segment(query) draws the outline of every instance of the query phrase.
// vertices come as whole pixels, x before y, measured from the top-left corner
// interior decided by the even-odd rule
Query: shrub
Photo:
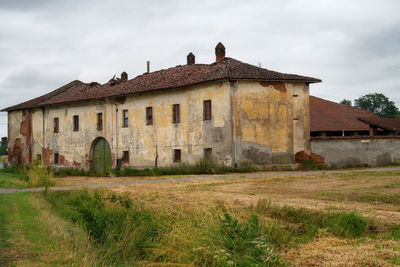
[[[353,238],[363,236],[367,231],[368,227],[370,223],[368,219],[354,212],[349,213],[343,212],[338,213],[334,213],[328,214],[324,217],[323,221],[323,225],[329,228],[332,233],[341,237],[349,237]]]
[[[45,186],[46,188],[55,184],[53,174],[48,168],[39,166],[37,165],[34,165],[30,166],[27,172],[28,180],[29,185],[33,187],[38,186]]]
[[[223,218],[221,219],[220,230],[221,235],[225,248],[228,249],[228,255],[233,254],[233,261],[239,266],[269,266],[277,263],[278,259],[277,254],[274,252],[273,247],[264,233],[257,216],[253,214],[250,217],[249,221],[244,223],[239,223],[237,219],[233,219],[229,214],[225,213]]]

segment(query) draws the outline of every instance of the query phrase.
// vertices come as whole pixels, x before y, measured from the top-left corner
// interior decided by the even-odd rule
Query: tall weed
[[[47,168],[36,165],[31,165],[28,170],[27,172],[28,180],[29,185],[33,187],[39,186],[43,186],[47,188],[47,187],[54,186],[55,184],[53,172]]]
[[[376,226],[372,220],[361,215],[356,212],[334,211],[330,210],[326,211],[316,211],[300,207],[294,207],[285,205],[283,206],[274,205],[268,200],[263,199],[258,201],[257,205],[253,209],[258,213],[288,224],[293,233],[298,236],[300,242],[314,238],[319,231],[325,229],[332,234],[339,237],[355,238],[360,237],[375,231]]]
[[[44,196],[58,214],[64,218],[80,225],[90,236],[98,254],[98,258],[106,265],[149,265],[159,263],[171,264],[175,265],[184,264],[199,266],[267,266],[279,263],[278,256],[255,215],[251,216],[247,222],[240,222],[219,205],[202,209],[187,209],[180,207],[159,206],[155,209],[151,209],[139,200],[131,200],[125,196],[105,191],[96,191],[92,193],[85,190],[80,191],[60,192],[48,192]]]

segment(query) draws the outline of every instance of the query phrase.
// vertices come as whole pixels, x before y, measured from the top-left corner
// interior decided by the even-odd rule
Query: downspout
[[[118,167],[118,153],[119,149],[118,138],[118,103],[111,101],[108,103],[116,105],[115,106],[115,127],[116,139],[115,137],[116,143],[116,153],[115,162],[115,166]],[[111,139],[113,142],[113,128],[111,131]],[[112,119],[111,121],[113,121]]]
[[[116,116],[115,118],[116,120],[116,165],[118,168],[119,152],[118,154],[119,149],[118,136],[118,104],[114,103],[116,108],[116,114],[115,112]]]

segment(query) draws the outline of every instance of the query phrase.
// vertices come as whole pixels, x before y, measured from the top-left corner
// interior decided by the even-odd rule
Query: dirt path
[[[111,187],[127,185],[135,185],[154,184],[178,182],[182,182],[195,181],[209,179],[220,179],[243,178],[262,178],[271,177],[294,176],[307,175],[324,174],[341,173],[364,172],[389,171],[400,171],[400,167],[385,167],[381,168],[370,168],[362,169],[340,170],[303,171],[296,171],[274,172],[263,172],[239,174],[208,175],[187,176],[180,178],[176,178],[150,179],[152,178],[144,179],[141,177],[141,180],[138,180],[138,177],[131,177],[131,181],[89,184],[73,186],[62,186],[52,187],[49,189],[56,191],[61,191],[78,189],[85,188],[94,188]],[[0,189],[0,194],[6,194],[18,192],[34,192],[43,191],[46,189],[42,187],[40,188],[14,189]]]

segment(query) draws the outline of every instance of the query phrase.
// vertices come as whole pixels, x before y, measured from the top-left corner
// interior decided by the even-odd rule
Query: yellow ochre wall
[[[308,85],[303,83],[264,82],[239,81],[233,84],[233,98],[231,102],[235,105],[236,115],[232,117],[236,125],[236,156],[239,162],[250,162],[263,165],[278,164],[287,164],[294,163],[294,154],[305,149],[309,149],[309,120]]]

